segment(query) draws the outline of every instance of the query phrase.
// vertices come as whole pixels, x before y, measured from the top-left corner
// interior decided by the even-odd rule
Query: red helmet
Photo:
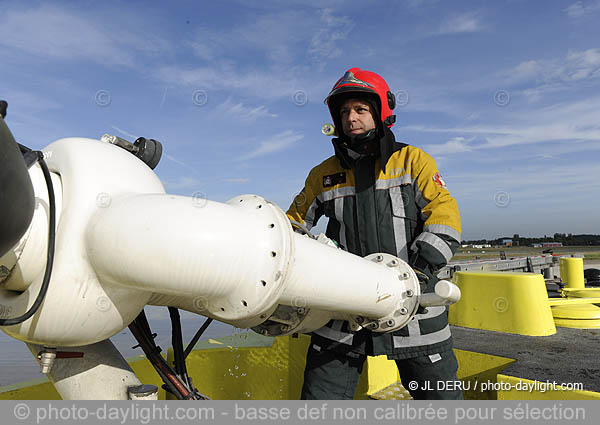
[[[376,73],[358,68],[351,68],[335,83],[325,102],[328,106],[336,127],[340,128],[339,113],[339,108],[342,100],[350,98],[349,94],[353,92],[359,94],[369,94],[368,98],[373,98],[377,104],[381,122],[389,127],[391,127],[395,121],[395,116],[392,111],[395,106],[395,96],[390,90],[384,79]]]

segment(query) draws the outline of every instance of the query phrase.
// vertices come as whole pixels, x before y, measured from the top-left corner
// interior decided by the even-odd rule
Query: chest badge
[[[323,176],[323,187],[325,188],[334,186],[338,184],[341,184],[346,183],[346,174],[345,172],[342,172],[334,174],[331,175]]]
[[[433,175],[433,179],[436,184],[441,187],[445,189],[447,189],[446,184],[439,172],[437,172]]]

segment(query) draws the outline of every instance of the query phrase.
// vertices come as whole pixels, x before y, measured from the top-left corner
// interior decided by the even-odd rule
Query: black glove
[[[428,286],[429,281],[430,279],[430,275],[423,271],[415,268],[413,266],[413,269],[418,279],[421,291],[421,293],[424,293]]]
[[[437,283],[437,279],[432,280],[433,274],[429,265],[425,260],[418,256],[417,252],[411,259],[410,264],[418,279],[420,287],[421,294],[428,292],[432,292],[433,288],[429,288],[430,286],[430,280],[433,284]],[[427,312],[427,310],[425,307],[419,306],[417,310],[417,314],[423,314]]]
[[[412,267],[416,274],[420,284],[422,293],[425,292],[428,288],[430,280],[432,279],[434,275],[428,262],[426,262],[423,258],[419,256],[417,251],[412,257],[410,262],[410,266]],[[433,288],[430,288],[430,293]]]

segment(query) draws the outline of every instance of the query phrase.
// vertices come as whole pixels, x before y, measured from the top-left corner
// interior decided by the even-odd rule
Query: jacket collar
[[[383,133],[379,139],[379,150],[375,153],[374,157],[380,157],[381,168],[385,175],[387,162],[394,152],[400,150],[408,144],[396,142],[393,132],[386,126],[382,126],[383,128],[379,133]],[[340,138],[334,138],[332,141],[334,148],[335,155],[344,169],[352,169],[355,167],[356,161],[360,156],[359,154],[349,149],[347,142]]]

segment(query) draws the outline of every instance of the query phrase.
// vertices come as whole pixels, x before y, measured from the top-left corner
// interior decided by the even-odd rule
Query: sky
[[[597,219],[600,206],[600,0],[563,1],[444,1],[438,0],[370,1],[228,1],[212,2],[182,1],[164,2],[33,2],[0,1],[0,98],[9,101],[7,123],[18,141],[37,150],[62,137],[100,138],[105,132],[132,140],[142,135],[163,142],[163,158],[155,171],[169,193],[191,196],[198,194],[222,203],[239,194],[256,193],[287,209],[311,168],[334,153],[330,138],[320,134],[321,125],[332,121],[324,100],[335,81],[353,66],[377,72],[385,78],[398,100],[394,130],[397,140],[419,147],[432,155],[460,209],[464,240],[510,236],[540,236],[558,233],[600,233]],[[316,228],[324,231],[324,220]]]

